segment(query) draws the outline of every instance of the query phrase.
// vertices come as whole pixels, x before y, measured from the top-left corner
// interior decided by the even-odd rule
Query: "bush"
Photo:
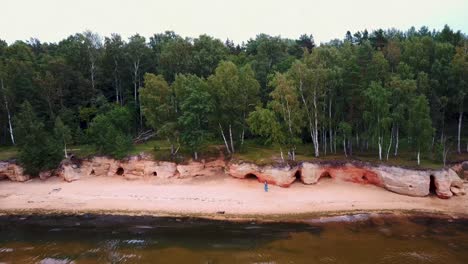
[[[38,119],[29,103],[27,101],[21,105],[20,113],[16,116],[15,121],[16,133],[19,152],[18,158],[26,173],[34,176],[38,175],[41,171],[57,168],[61,161],[63,156],[61,143],[50,133],[45,130],[43,122]]]
[[[97,115],[92,121],[87,132],[88,141],[95,146],[99,153],[112,156],[119,159],[124,157],[131,149],[133,147],[130,132],[132,118],[129,110],[124,107],[117,106],[105,113]]]

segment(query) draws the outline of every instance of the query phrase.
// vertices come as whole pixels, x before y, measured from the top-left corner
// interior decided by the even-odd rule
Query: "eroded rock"
[[[30,176],[25,174],[22,167],[14,163],[10,162],[0,162],[0,177],[8,178],[9,180],[13,181],[22,182],[26,181],[30,179]]]
[[[246,178],[253,175],[257,178],[259,182],[265,182],[283,187],[288,187],[295,181],[296,177],[297,167],[292,167],[288,165],[280,166],[274,166],[270,165],[264,166],[259,166],[254,164],[248,163],[232,163],[228,165],[228,174],[236,178]]]

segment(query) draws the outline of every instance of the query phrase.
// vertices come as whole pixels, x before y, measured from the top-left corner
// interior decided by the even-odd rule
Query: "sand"
[[[152,179],[129,181],[117,176],[111,177],[103,177],[87,176],[77,181],[69,183],[55,177],[46,180],[34,179],[24,183],[5,181],[0,181],[0,213],[25,212],[48,212],[79,213],[100,212],[120,214],[178,215],[191,216],[212,216],[221,215],[225,216],[266,218],[280,216],[294,218],[297,213],[301,215],[323,213],[334,213],[356,211],[362,212],[381,211],[412,211],[438,213],[453,215],[468,215],[468,196],[453,197],[446,200],[440,199],[435,196],[423,197],[412,197],[393,193],[379,187],[327,179],[322,180],[315,185],[306,185],[296,182],[288,188],[269,186],[269,192],[265,192],[263,184],[253,179],[235,179],[227,176],[211,177],[199,177],[186,180],[178,179],[166,180]]]

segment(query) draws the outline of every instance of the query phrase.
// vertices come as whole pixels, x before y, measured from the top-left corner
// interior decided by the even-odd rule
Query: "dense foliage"
[[[461,152],[468,149],[468,141],[463,130],[468,88],[468,37],[445,26],[441,31],[431,31],[425,27],[404,32],[392,29],[384,31],[346,33],[343,40],[335,40],[317,46],[310,34],[295,40],[262,34],[238,46],[228,39],[225,43],[206,35],[194,39],[184,38],[172,32],[156,34],[147,40],[138,34],[126,40],[116,34],[103,38],[90,31],[73,35],[57,43],[42,43],[36,39],[9,44],[0,40],[1,120],[0,141],[2,145],[19,145],[21,154],[20,160],[41,169],[49,167],[44,161],[28,162],[31,145],[45,145],[36,151],[43,157],[50,145],[58,145],[62,156],[67,154],[67,144],[94,144],[101,153],[122,157],[131,148],[132,138],[149,129],[155,130],[156,136],[171,141],[173,156],[180,147],[191,151],[196,159],[199,150],[208,139],[223,142],[227,154],[242,150],[245,138],[258,137],[287,151],[289,159],[294,159],[297,144],[312,142],[314,155],[318,157],[337,152],[352,155],[354,151],[374,151],[381,160],[397,155],[401,146],[414,152],[414,157],[441,149]],[[49,155],[55,155],[55,148]]]

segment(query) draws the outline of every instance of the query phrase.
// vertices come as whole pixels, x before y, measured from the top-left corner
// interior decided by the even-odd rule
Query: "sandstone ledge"
[[[122,160],[117,160],[106,157],[95,157],[85,160],[79,160],[72,157],[62,162],[57,170],[41,173],[40,178],[45,179],[52,176],[58,176],[69,182],[75,181],[86,175],[92,175],[98,177],[122,177],[128,180],[146,179],[156,177],[164,179],[177,178],[189,178],[203,176],[220,176],[225,174],[233,177],[242,179],[252,177],[257,178],[259,182],[265,182],[283,187],[289,187],[294,181],[299,181],[305,184],[317,184],[321,178],[327,177],[338,180],[362,184],[372,184],[400,194],[422,197],[434,192],[438,197],[446,199],[454,195],[464,195],[465,191],[461,180],[455,171],[463,175],[465,166],[455,164],[454,169],[426,170],[420,170],[381,165],[375,166],[364,163],[340,162],[322,162],[318,163],[304,162],[294,165],[285,164],[269,165],[262,166],[247,162],[226,162],[221,159],[210,161],[191,161],[186,164],[178,164],[171,162],[153,160],[146,156],[138,155]],[[31,176],[23,174],[23,169],[13,162],[0,162],[0,179],[7,178],[13,181],[23,182],[29,180]]]

